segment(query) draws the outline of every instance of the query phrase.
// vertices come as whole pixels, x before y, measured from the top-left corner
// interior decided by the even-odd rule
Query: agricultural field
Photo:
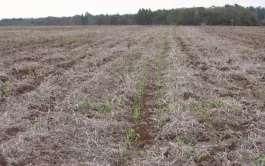
[[[69,165],[110,166],[143,165],[147,166],[170,165],[200,165],[228,165],[265,165],[265,27],[228,27],[144,26],[92,26],[90,27],[0,27],[0,166],[45,165]]]

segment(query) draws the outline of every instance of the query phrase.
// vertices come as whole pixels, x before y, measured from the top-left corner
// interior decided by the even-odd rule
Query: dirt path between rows
[[[168,49],[168,44],[166,40],[160,40],[160,47],[161,48],[157,49],[156,53],[146,65],[146,70],[144,76],[144,81],[143,90],[142,94],[140,98],[140,102],[142,106],[141,108],[141,112],[139,120],[135,122],[133,128],[136,134],[136,141],[134,145],[130,151],[131,155],[128,159],[132,161],[140,156],[142,152],[146,151],[148,149],[155,144],[155,139],[158,132],[159,134],[159,125],[158,120],[161,112],[160,108],[161,108],[160,102],[158,102],[158,93],[162,87],[158,82],[161,78],[161,74],[163,69],[165,55]],[[134,119],[131,120],[134,121]]]
[[[138,148],[144,148],[145,146],[146,145],[152,145],[155,137],[150,133],[158,133],[159,129],[158,125],[154,123],[157,123],[152,119],[153,115],[158,114],[159,114],[160,109],[159,111],[160,106],[158,102],[157,95],[157,94],[161,87],[162,86],[157,84],[157,77],[160,77],[163,64],[163,61],[168,48],[168,44],[167,41],[162,41],[162,52],[159,52],[157,56],[161,56],[159,57],[160,61],[159,64],[156,63],[154,59],[148,63],[148,67],[147,76],[142,96],[143,104],[142,112],[140,118],[140,119],[136,124],[135,128],[136,132],[139,136],[139,144]],[[158,70],[156,65],[159,65]]]
[[[154,121],[151,118],[154,113],[155,115],[156,103],[156,98],[155,94],[156,90],[155,77],[155,64],[152,60],[148,65],[146,83],[145,83],[143,92],[142,97],[143,108],[142,109],[139,121],[136,123],[135,130],[139,137],[139,143],[138,148],[142,149],[143,148],[147,145],[149,145],[153,143],[154,137],[149,133],[154,132],[157,130],[154,125]]]

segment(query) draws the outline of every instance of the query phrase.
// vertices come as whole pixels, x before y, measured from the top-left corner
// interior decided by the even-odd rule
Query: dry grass
[[[138,26],[101,27],[16,27],[0,28],[0,89],[2,93],[0,97],[0,165],[120,165],[123,160],[122,156],[125,134],[128,129],[133,128],[137,130],[137,125],[133,121],[132,113],[134,98],[137,94],[137,84],[141,78],[141,74],[147,64],[147,79],[144,86],[143,102],[146,119],[139,122],[149,124],[150,143],[141,145],[141,137],[133,144],[128,157],[128,165],[249,165],[253,164],[262,165],[261,159],[265,156],[265,84],[265,52],[263,35],[259,32],[264,32],[264,28],[244,27],[181,27],[159,26],[150,27]],[[169,32],[165,42],[165,49],[161,60],[160,77],[162,84],[160,91],[162,103],[156,103],[154,90],[156,74],[155,67],[155,56],[160,53],[161,43],[160,37],[165,31]],[[122,98],[124,105],[120,105]]]

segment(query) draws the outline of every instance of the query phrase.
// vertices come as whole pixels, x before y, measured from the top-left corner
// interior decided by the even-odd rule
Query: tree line
[[[117,14],[111,15],[105,14],[107,15],[93,15],[87,12],[87,13],[70,17],[50,17],[34,19],[33,18],[29,19],[16,18],[12,19],[4,19],[0,20],[0,26],[20,25],[24,26],[59,25],[202,25],[223,25],[246,26],[250,26],[265,25],[265,7],[243,7],[237,4],[233,5],[226,5],[222,7],[217,7],[213,6],[209,8],[200,7],[186,8],[182,8],[166,10],[160,10],[152,11],[149,9],[141,9],[135,14],[127,14],[121,15]]]

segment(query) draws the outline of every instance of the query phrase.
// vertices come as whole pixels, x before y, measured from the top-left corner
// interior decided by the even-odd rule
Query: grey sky
[[[72,16],[78,14],[85,13],[86,11],[92,14],[113,14],[120,13],[118,14],[131,13],[136,13],[139,8],[151,8],[151,10],[162,9],[168,9],[184,7],[190,7],[197,6],[209,7],[213,5],[218,6],[222,6],[226,4],[234,4],[236,3],[243,6],[265,6],[265,0],[201,0],[199,1],[191,0],[132,0],[128,1],[124,0],[73,0],[69,1],[63,0],[1,0],[0,7],[0,19],[5,18],[16,18],[21,17],[26,18],[35,17],[58,16]]]

